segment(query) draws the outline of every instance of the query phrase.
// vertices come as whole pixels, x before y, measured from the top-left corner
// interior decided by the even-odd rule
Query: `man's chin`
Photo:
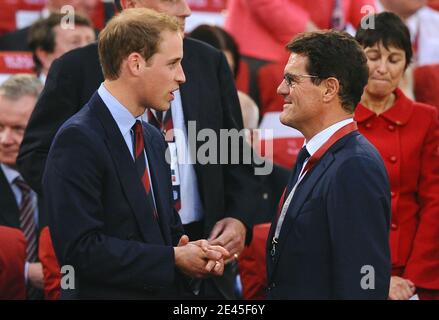
[[[17,169],[16,162],[16,158],[14,159],[9,158],[3,159],[0,158],[0,163],[9,167],[15,170]]]

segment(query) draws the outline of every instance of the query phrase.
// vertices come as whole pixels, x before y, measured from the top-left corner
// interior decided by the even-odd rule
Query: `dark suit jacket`
[[[99,96],[95,94],[84,108],[63,125],[56,136],[48,156],[43,183],[43,191],[46,195],[45,200],[50,219],[49,224],[55,249],[61,265],[72,265],[75,269],[77,298],[134,298],[173,297],[176,293],[176,287],[179,277],[175,267],[173,246],[177,245],[179,239],[183,233],[181,222],[177,212],[173,208],[172,191],[169,167],[165,161],[165,142],[160,132],[148,124],[144,126],[145,147],[147,152],[156,204],[160,219],[159,223],[153,219],[153,213],[146,204],[146,195],[132,158],[115,121]]]
[[[0,37],[0,50],[9,51],[31,51],[28,45],[28,38],[30,27],[26,27],[18,30],[7,33]]]
[[[270,255],[271,243],[276,223],[272,224],[267,243],[267,255],[268,297],[272,299],[386,299],[388,295],[391,265],[388,239],[390,219],[390,188],[386,171],[378,152],[362,135],[355,131],[334,144],[307,175],[297,189],[286,215],[279,237],[279,241],[274,258]],[[374,270],[374,289],[363,290],[361,286],[363,276],[370,275],[367,268],[362,270],[362,266],[372,266]],[[366,284],[371,282],[364,278]]]
[[[29,122],[17,161],[20,172],[37,192],[41,190],[41,178],[48,151],[56,131],[68,118],[80,110],[103,80],[96,43],[82,48],[74,50],[66,54],[52,64],[45,86]],[[196,132],[206,128],[213,129],[219,138],[219,129],[242,128],[242,119],[239,102],[231,73],[224,55],[213,47],[192,39],[184,39],[184,57],[182,63],[187,81],[180,87],[185,121],[196,121]],[[205,165],[195,164],[195,170],[201,199],[205,215],[204,224],[204,232],[206,237],[215,223],[225,217],[239,218],[248,228],[248,234],[250,234],[254,214],[259,206],[254,195],[261,192],[254,178],[251,165],[231,165],[209,164]],[[220,289],[226,297],[231,297],[233,293],[233,283],[231,279]]]

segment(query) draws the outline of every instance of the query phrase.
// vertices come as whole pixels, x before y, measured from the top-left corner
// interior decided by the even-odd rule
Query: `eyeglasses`
[[[298,74],[293,74],[287,73],[284,75],[284,79],[289,88],[295,88],[298,83],[299,83],[298,78],[302,77],[309,78],[319,78],[319,77],[314,75]]]

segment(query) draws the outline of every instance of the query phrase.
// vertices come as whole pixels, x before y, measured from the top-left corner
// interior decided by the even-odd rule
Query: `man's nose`
[[[186,82],[186,80],[183,68],[182,67],[180,63],[179,65],[176,76],[176,81],[180,84],[181,84],[185,82]]]
[[[192,13],[190,8],[186,0],[182,0],[178,11],[177,16],[185,18],[189,17],[191,14]]]
[[[289,94],[289,88],[284,79],[279,85],[277,89],[277,94],[280,95],[284,96]]]
[[[8,145],[12,144],[14,140],[13,139],[12,130],[9,128],[5,128],[0,134],[0,144],[4,145]]]

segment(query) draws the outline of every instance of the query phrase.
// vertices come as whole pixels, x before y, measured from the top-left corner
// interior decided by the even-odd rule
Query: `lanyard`
[[[302,169],[299,175],[298,179],[296,183],[292,189],[284,203],[283,202],[285,196],[286,188],[280,202],[279,207],[278,217],[276,225],[275,233],[272,239],[272,247],[271,254],[273,258],[276,251],[276,245],[278,242],[280,232],[288,209],[297,188],[307,173],[312,170],[314,166],[328,150],[332,146],[339,140],[345,136],[358,129],[356,122],[352,122],[337,130],[308,160]],[[281,209],[281,202],[283,205]]]

